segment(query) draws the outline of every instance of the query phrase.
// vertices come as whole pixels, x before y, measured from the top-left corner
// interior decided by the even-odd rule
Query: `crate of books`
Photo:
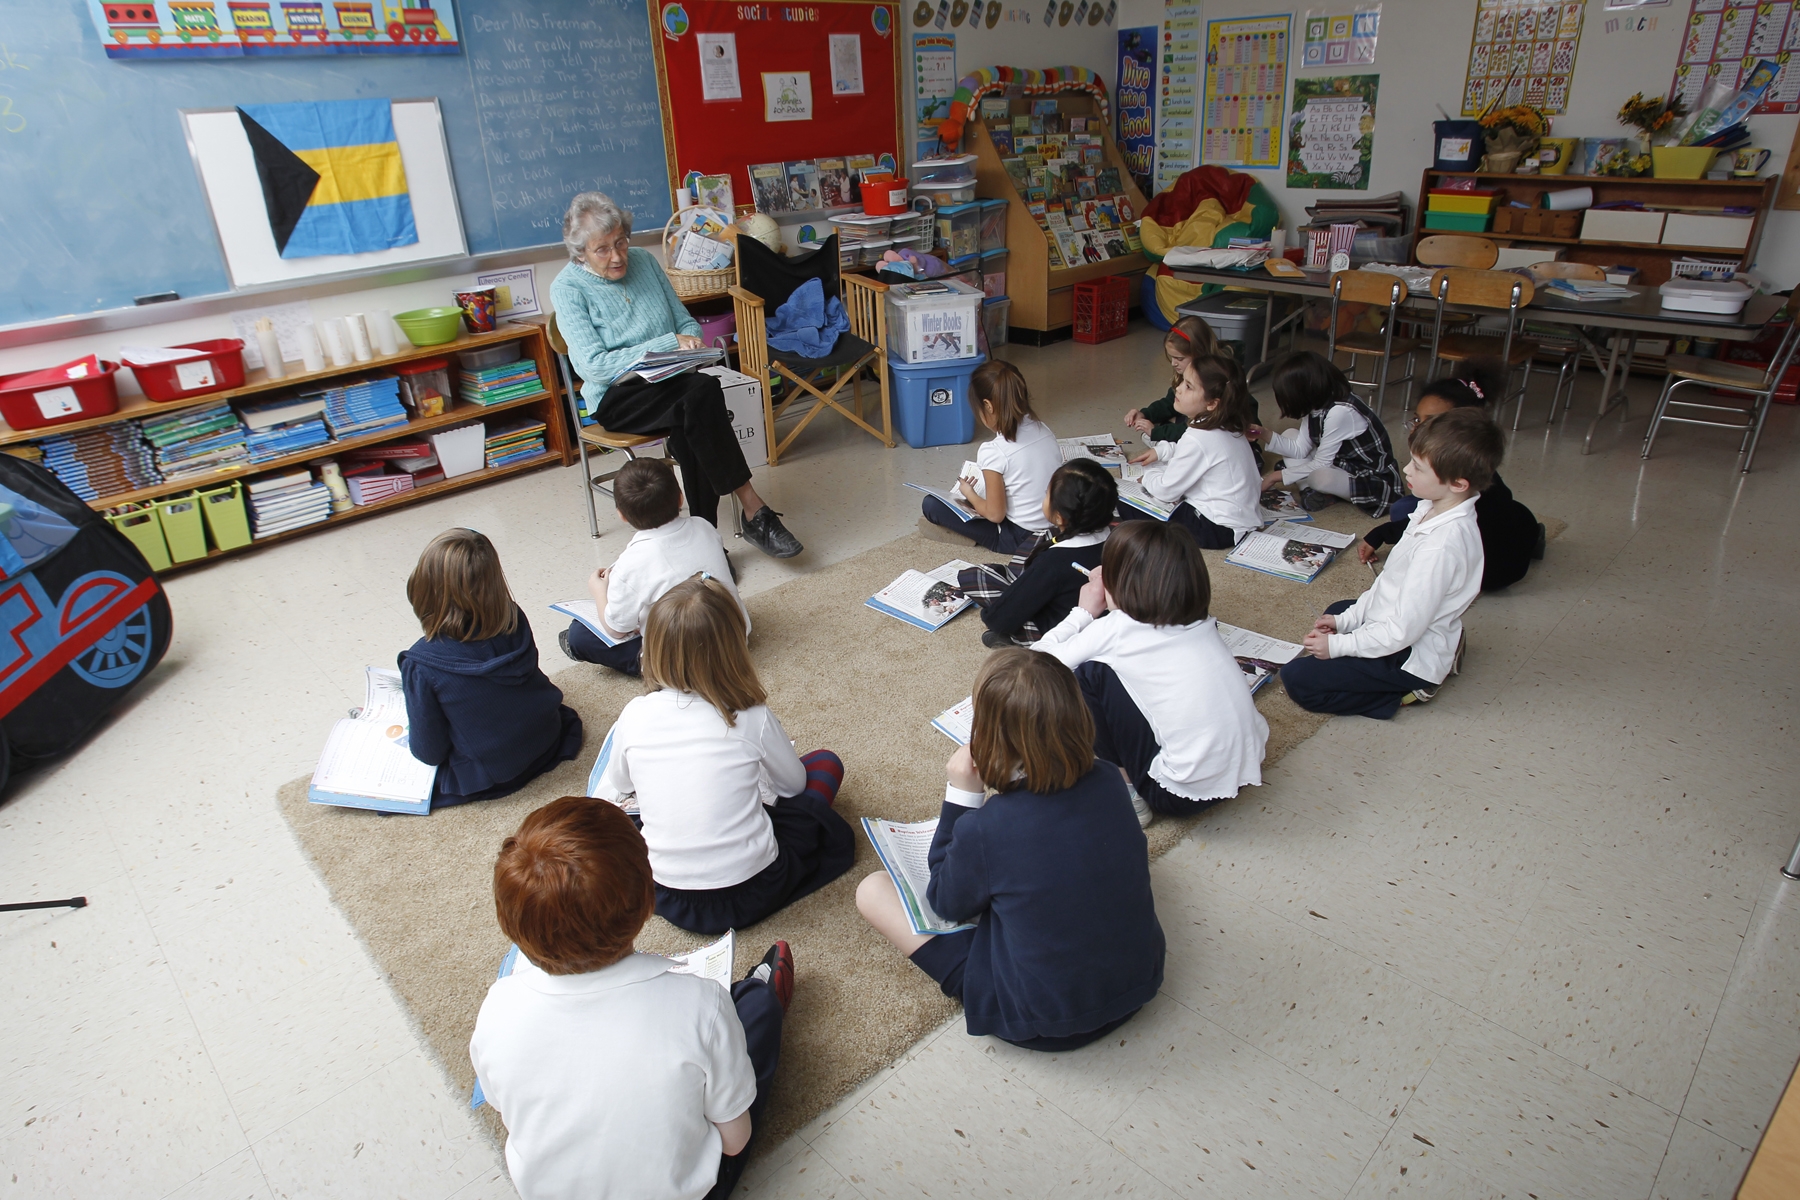
[[[197,493],[187,492],[155,500],[155,505],[172,560],[178,564],[205,557],[207,549],[204,521]]]
[[[983,297],[981,289],[956,280],[926,280],[890,286],[885,295],[890,355],[897,361],[910,364],[931,361],[971,357],[977,353],[979,310]]]
[[[201,489],[196,493],[214,546],[221,551],[236,549],[250,544],[252,540],[241,481],[235,480],[218,487]]]

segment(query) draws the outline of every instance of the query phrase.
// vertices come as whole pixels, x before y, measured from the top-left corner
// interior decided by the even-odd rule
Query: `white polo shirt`
[[[726,988],[696,976],[669,974],[669,961],[656,955],[634,954],[602,970],[576,975],[549,975],[522,958],[512,974],[491,984],[470,1041],[470,1057],[484,1094],[507,1126],[507,1168],[522,1200],[699,1200],[716,1183],[723,1140],[715,1126],[746,1113],[755,1099],[755,1080],[740,1022]]]
[[[1262,527],[1260,511],[1261,478],[1249,442],[1244,435],[1220,429],[1188,428],[1179,440],[1151,442],[1159,461],[1145,468],[1140,483],[1151,496],[1164,502],[1185,501],[1210,522],[1234,530],[1239,536]]]
[[[751,622],[736,589],[718,530],[703,518],[681,515],[661,526],[636,532],[607,574],[607,605],[602,619],[611,630],[627,634],[641,630],[651,605],[672,587],[702,572],[720,581],[738,601],[748,632]]]
[[[1328,636],[1330,657],[1380,658],[1411,647],[1412,652],[1401,669],[1434,685],[1442,682],[1449,672],[1462,632],[1461,617],[1479,593],[1486,559],[1473,498],[1433,517],[1430,504],[1420,503],[1374,584],[1348,609],[1337,616],[1337,632]]]
[[[1327,410],[1319,444],[1313,445],[1306,419],[1293,431],[1283,432],[1270,431],[1267,441],[1269,452],[1283,458],[1282,484],[1291,485],[1302,482],[1320,468],[1335,466],[1336,456],[1343,443],[1360,436],[1369,429],[1369,423],[1355,407],[1345,402],[1336,402]]]
[[[1051,477],[1062,463],[1061,452],[1049,427],[1035,417],[1026,417],[1020,424],[1012,440],[997,435],[978,447],[975,461],[978,469],[1000,473],[1005,485],[1007,509],[1005,518],[1027,530],[1041,534],[1050,527],[1042,509]]]
[[[686,890],[707,890],[739,884],[775,862],[778,850],[771,822],[763,809],[779,798],[801,794],[807,784],[806,770],[779,721],[764,704],[740,712],[732,727],[710,703],[696,695],[663,689],[627,702],[605,739],[590,777],[589,795],[617,803],[635,792],[654,878],[662,886]]]

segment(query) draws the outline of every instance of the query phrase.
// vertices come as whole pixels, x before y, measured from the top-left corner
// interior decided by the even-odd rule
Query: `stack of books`
[[[259,463],[326,444],[331,441],[331,434],[323,419],[324,401],[315,397],[293,397],[240,406],[241,419],[248,432],[248,448],[251,461]]]
[[[227,402],[140,420],[139,424],[143,437],[153,448],[157,467],[166,481],[193,478],[244,465],[250,461],[246,433],[236,413]]]
[[[399,379],[391,376],[356,381],[340,386],[302,393],[301,399],[317,399],[323,401],[323,416],[332,433],[339,438],[405,425],[409,417],[399,398]]]
[[[1396,191],[1378,197],[1320,198],[1305,209],[1313,228],[1324,229],[1334,224],[1357,223],[1384,236],[1397,236],[1407,227],[1408,206],[1402,193]]]
[[[163,478],[132,424],[123,423],[69,435],[47,438],[38,443],[41,450],[41,463],[84,500],[91,501],[161,483]]]
[[[535,360],[524,359],[473,371],[465,368],[459,372],[460,395],[463,400],[487,406],[501,403],[535,394],[543,390]]]
[[[487,468],[499,467],[541,454],[545,451],[545,424],[541,421],[526,418],[490,428],[485,439],[485,464]]]
[[[310,471],[302,469],[251,481],[246,487],[249,498],[253,538],[259,539],[326,520],[331,512],[330,494],[325,484],[314,479]]]

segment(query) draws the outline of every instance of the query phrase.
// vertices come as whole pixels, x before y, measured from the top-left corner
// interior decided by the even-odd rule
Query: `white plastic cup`
[[[307,322],[300,328],[298,336],[302,353],[303,369],[309,373],[315,373],[325,370],[325,356],[317,326],[311,322]]]
[[[347,324],[343,318],[330,318],[324,324],[322,328],[326,351],[334,367],[345,367],[351,365],[353,361]]]
[[[256,337],[268,379],[283,379],[286,373],[280,349],[278,335],[271,329],[257,329]]]
[[[367,362],[374,358],[366,321],[364,314],[356,313],[346,318],[353,358],[357,362]]]
[[[397,331],[389,310],[376,310],[368,314],[367,321],[370,335],[381,355],[390,356],[398,354]]]
[[[1287,234],[1285,227],[1275,227],[1270,234],[1270,251],[1273,256],[1280,257],[1286,248]]]

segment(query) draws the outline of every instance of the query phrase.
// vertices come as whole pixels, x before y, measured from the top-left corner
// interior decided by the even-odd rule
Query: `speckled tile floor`
[[[1800,573],[1792,513],[1800,509],[1796,410],[1776,409],[1754,474],[1739,477],[1727,433],[1678,430],[1641,463],[1642,418],[1604,425],[1593,457],[1578,454],[1595,383],[1586,376],[1573,423],[1528,425],[1513,438],[1505,476],[1519,498],[1570,526],[1523,585],[1477,602],[1466,669],[1432,705],[1391,721],[1335,720],[1154,869],[1170,954],[1165,992],[1115,1039],[1069,1056],[1034,1056],[947,1026],[757,1164],[739,1194],[788,1197],[954,1196],[1729,1197],[1800,1049],[1800,884],[1782,885],[1776,870],[1800,828],[1793,732],[1797,645],[1785,639]],[[626,540],[611,520],[598,544],[587,538],[576,471],[550,470],[266,550],[170,580],[177,635],[167,659],[127,709],[77,755],[21,782],[0,806],[0,891],[10,900],[87,893],[89,909],[0,917],[0,1001],[8,1015],[0,1080],[0,1198],[511,1197],[504,1170],[296,848],[272,801],[278,784],[308,771],[330,721],[360,697],[360,667],[389,660],[416,635],[401,585],[423,541],[446,525],[471,524],[493,537],[553,668],[555,626],[546,610]],[[947,478],[967,448],[889,451],[822,418],[793,458],[758,481],[810,549],[785,565],[740,551],[744,587],[757,591],[908,532],[918,509],[903,480]],[[1164,387],[1155,333],[1140,325],[1121,343],[1013,350],[1059,432],[1100,431]]]

